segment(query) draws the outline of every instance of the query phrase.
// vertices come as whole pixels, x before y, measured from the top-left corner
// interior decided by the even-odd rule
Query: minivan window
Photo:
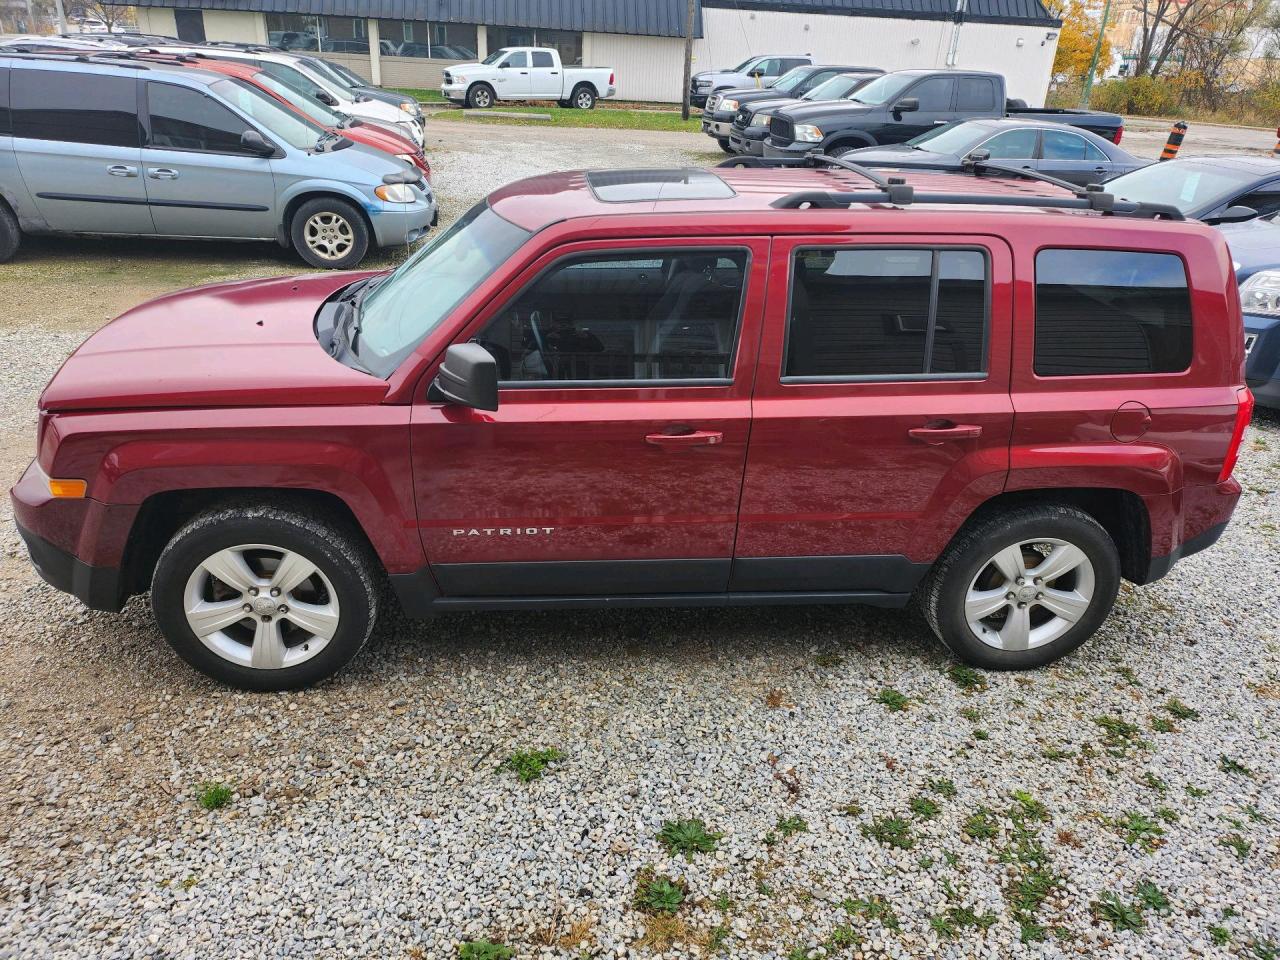
[[[304,150],[313,148],[323,131],[321,127],[296,114],[265,93],[249,84],[233,79],[222,79],[211,84],[209,89],[260,124],[270,136],[281,139],[296,149]]]
[[[231,154],[244,154],[248,152],[241,145],[241,137],[247,128],[245,121],[211,98],[195,90],[167,83],[147,82],[148,109],[151,129],[148,146],[158,148]]]
[[[358,336],[354,350],[362,365],[378,376],[388,377],[406,356],[477,287],[528,240],[531,234],[497,215],[484,200],[469,211],[448,230],[428,243],[372,290],[361,303]]]
[[[699,248],[674,251],[617,252],[569,258],[548,269],[493,319],[476,339],[498,360],[500,380],[512,383],[550,382],[561,383],[729,380],[748,260],[747,251]]]
[[[1036,256],[1036,313],[1034,329],[1034,370],[1038,376],[1078,376],[1181,372],[1189,367],[1192,354],[1191,304],[1184,264],[1177,255],[1115,250],[1044,249]]]
[[[986,336],[989,283],[985,253],[977,250],[914,248],[857,248],[802,249],[794,253],[784,377],[802,379],[896,379],[951,375],[980,376],[986,370]]]
[[[66,70],[17,69],[11,71],[12,122],[15,137],[43,140],[125,147],[139,147],[140,141],[137,102],[137,82],[135,78]]]
[[[0,65],[0,135],[8,135],[12,132],[9,105],[9,77],[10,71],[7,66]]]

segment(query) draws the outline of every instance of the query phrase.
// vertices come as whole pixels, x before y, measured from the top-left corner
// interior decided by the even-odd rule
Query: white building
[[[556,47],[566,62],[615,67],[619,99],[676,102],[680,101],[687,0],[389,0],[133,0],[140,31],[177,36],[187,41],[218,40],[265,43],[322,51],[382,86],[429,88],[439,85],[444,67],[462,59],[480,58],[501,46],[533,44]],[[773,52],[810,54],[823,63],[877,66],[889,70],[918,67],[980,69],[1004,73],[1009,95],[1041,106],[1048,86],[1060,22],[1049,15],[1041,0],[696,0],[694,70],[729,68],[750,56]]]

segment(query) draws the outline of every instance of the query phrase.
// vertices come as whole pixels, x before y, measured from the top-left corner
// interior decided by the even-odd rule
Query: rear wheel
[[[590,87],[583,85],[575,89],[571,98],[573,107],[577,109],[589,110],[594,108],[596,101],[596,94]]]
[[[935,565],[921,595],[924,614],[937,635],[962,661],[990,669],[1027,669],[1047,664],[1072,651],[1092,635],[1108,616],[1120,583],[1119,553],[1107,532],[1088,514],[1063,504],[1015,508],[972,525],[960,533]]]
[[[466,101],[467,106],[477,109],[486,109],[492,107],[495,97],[493,89],[486,84],[480,83],[472,86],[467,92]]]
[[[162,553],[152,580],[152,606],[167,641],[184,660],[210,677],[243,690],[284,690],[307,686],[336,673],[360,651],[373,631],[378,607],[371,557],[352,535],[340,527],[284,509],[262,506],[224,508],[198,517],[179,530]]]
[[[360,212],[350,202],[330,197],[320,197],[303,203],[293,216],[290,227],[293,246],[306,262],[313,266],[332,269],[348,269],[357,265],[364,257],[369,247],[369,230]]]
[[[16,217],[6,204],[0,201],[0,262],[7,262],[14,256],[20,246],[21,236],[21,231]]]

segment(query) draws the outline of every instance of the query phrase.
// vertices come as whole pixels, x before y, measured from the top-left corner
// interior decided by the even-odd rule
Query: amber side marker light
[[[80,479],[59,479],[49,478],[48,483],[50,494],[55,498],[85,498],[87,491],[87,481]]]

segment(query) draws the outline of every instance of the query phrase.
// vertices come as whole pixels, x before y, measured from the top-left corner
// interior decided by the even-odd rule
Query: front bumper
[[[732,117],[726,120],[716,118],[718,114],[713,114],[709,117],[704,113],[702,120],[702,132],[718,139],[725,139],[729,138],[733,129]]]
[[[730,147],[736,153],[743,155],[760,157],[764,155],[765,134],[754,138],[751,134],[751,127],[744,130],[735,128],[730,136]]]
[[[465,84],[453,83],[455,84],[442,84],[440,89],[443,96],[448,100],[459,103],[464,102],[467,88]]]
[[[770,135],[763,142],[763,156],[772,159],[801,159],[811,151],[822,148],[820,143],[815,143],[794,141],[788,144],[782,145],[776,143]]]
[[[1244,321],[1246,342],[1248,349],[1245,368],[1245,380],[1258,404],[1271,408],[1280,408],[1280,319],[1245,314]]]
[[[420,240],[438,220],[438,208],[432,189],[428,186],[422,198],[406,204],[396,204],[379,201],[377,206],[370,209],[370,220],[373,226],[376,245],[382,247],[404,245]]]
[[[119,568],[92,566],[31,532],[19,523],[16,527],[26,546],[35,569],[43,580],[58,590],[73,595],[91,609],[115,612],[122,608],[124,600],[121,584],[121,572]]]

